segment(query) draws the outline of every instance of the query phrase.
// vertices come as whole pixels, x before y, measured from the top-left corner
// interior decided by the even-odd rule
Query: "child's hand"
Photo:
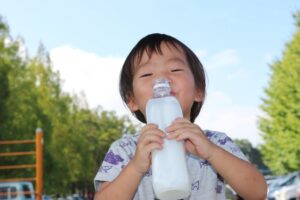
[[[187,151],[206,160],[208,160],[212,155],[214,147],[214,144],[208,140],[201,128],[195,124],[190,122],[189,120],[182,118],[177,118],[170,126],[165,129],[169,133],[167,137],[169,139],[177,139],[175,140],[180,141],[184,140],[185,142],[185,147]]]
[[[132,160],[132,163],[137,171],[142,174],[146,173],[148,171],[151,164],[151,152],[154,150],[158,149],[162,149],[163,141],[164,136],[165,138],[165,133],[158,129],[157,125],[152,124],[148,124],[142,128],[140,134],[138,141],[137,146],[136,152]]]

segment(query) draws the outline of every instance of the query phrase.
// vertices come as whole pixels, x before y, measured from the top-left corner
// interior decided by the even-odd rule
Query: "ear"
[[[199,89],[197,89],[195,93],[195,97],[194,101],[199,102],[203,101],[203,92]]]
[[[129,94],[128,96],[128,100],[127,105],[131,112],[135,112],[135,111],[139,110],[138,106],[133,95],[134,94]]]

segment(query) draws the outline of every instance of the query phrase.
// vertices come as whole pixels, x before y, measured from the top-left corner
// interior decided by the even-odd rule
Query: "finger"
[[[158,130],[157,126],[152,126],[150,127],[149,127],[142,129],[139,136],[139,140],[143,140],[143,139],[146,135],[155,134],[153,135],[158,135],[160,137],[165,137],[165,133],[159,129]]]
[[[179,141],[186,140],[190,140],[194,145],[198,139],[199,141],[200,136],[199,138],[198,134],[196,134],[193,132],[186,132],[188,131],[184,132],[180,134],[177,135],[176,140]]]
[[[173,121],[174,123],[181,122],[186,122],[191,123],[190,120],[189,120],[185,118],[177,118]]]
[[[182,127],[174,131],[169,133],[167,136],[168,139],[174,139],[178,140],[189,139],[200,137],[202,137],[198,129],[198,128],[187,126],[186,127]],[[186,138],[186,137],[190,137],[191,138]]]
[[[150,143],[157,143],[162,144],[163,142],[163,138],[157,135],[153,134],[148,134],[150,135],[146,135],[140,142],[140,144],[145,145],[149,144]]]
[[[166,128],[165,130],[168,132],[176,131],[178,129],[182,127],[192,127],[196,126],[194,124],[190,122],[180,118],[180,119],[177,120],[179,121],[174,121],[171,125]]]
[[[142,132],[146,131],[150,129],[154,129],[159,127],[155,124],[146,124],[141,130],[140,132]]]
[[[149,135],[155,135],[161,138],[164,138],[165,137],[165,133],[159,129],[150,129],[148,130],[147,130],[140,134],[139,139],[140,140],[142,140]]]
[[[151,144],[146,145],[144,149],[144,152],[148,155],[150,155],[151,154],[153,150],[160,150],[164,147],[163,146],[162,144],[154,143],[149,143]]]
[[[163,143],[163,139],[165,136],[165,135],[161,130],[157,129],[153,130],[148,130],[139,136],[138,145],[140,149],[141,147],[139,146],[143,146],[147,145],[147,144],[152,142]]]
[[[196,130],[194,126],[190,124],[185,124],[177,125],[178,124],[174,125],[168,129],[168,133],[167,138],[169,139],[173,139],[177,137],[181,134],[185,132],[195,132]]]

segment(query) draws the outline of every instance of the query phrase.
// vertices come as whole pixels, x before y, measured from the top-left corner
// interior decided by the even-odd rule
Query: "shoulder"
[[[231,153],[240,158],[244,160],[248,160],[247,159],[244,155],[240,149],[234,142],[227,134],[222,132],[209,130],[204,130],[205,134],[209,140],[215,144]]]
[[[100,170],[105,171],[106,174],[107,169],[111,169],[113,167],[117,167],[117,166],[122,168],[130,161],[133,156],[135,152],[136,147],[135,140],[135,136],[133,135],[125,135],[127,136],[123,136],[112,143],[105,156],[101,168],[100,166]]]
[[[217,131],[209,130],[204,130],[204,132],[207,138],[214,143],[217,144],[223,145],[227,143],[228,142],[233,142],[233,140],[225,133]]]
[[[124,135],[120,138],[116,140],[111,144],[111,148],[114,148],[119,147],[124,148],[129,147],[136,146],[138,137],[138,134],[130,135],[132,134],[127,134],[125,135]]]
[[[139,134],[130,135],[132,134],[127,134],[125,135],[124,135],[120,138],[113,142],[110,147],[108,153],[114,152],[119,154],[122,155],[126,155],[130,157],[128,158],[131,158],[135,152],[137,143],[138,135]]]
[[[127,135],[123,135],[123,136],[112,143],[112,146],[117,146],[125,148],[124,147],[132,146],[136,146],[138,137],[138,134],[130,135],[132,134],[125,134]]]

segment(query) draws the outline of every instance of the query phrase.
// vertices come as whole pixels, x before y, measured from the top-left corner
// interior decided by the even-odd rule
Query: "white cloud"
[[[231,66],[235,65],[239,63],[240,59],[236,50],[232,49],[227,49],[225,50],[212,55],[208,54],[208,52],[204,50],[198,50],[197,56],[203,60],[202,64],[203,63],[205,63],[205,67],[208,69],[222,69],[225,67]]]
[[[230,81],[239,80],[243,80],[250,77],[248,76],[254,73],[250,70],[240,65],[240,58],[237,51],[234,49],[228,49],[221,51],[214,54],[210,54],[208,51],[204,50],[200,50],[196,51],[196,54],[199,58],[204,66],[205,69],[207,74],[211,77],[215,76],[217,74],[223,77],[227,80]]]
[[[202,110],[199,116],[196,121],[202,128],[221,131],[226,133],[234,139],[248,139],[252,144],[256,145],[261,143],[261,138],[258,133],[259,132],[256,126],[257,117],[260,111],[254,106],[248,106],[238,105],[234,103],[230,97],[223,93],[219,91],[214,91],[209,93],[206,100]]]
[[[75,48],[68,46],[60,46],[62,47],[55,48],[51,50],[50,54],[54,69],[59,71],[60,75],[64,82],[63,89],[68,92],[77,94],[84,93],[88,101],[89,105],[93,108],[100,105],[106,110],[115,110],[118,114],[122,114],[128,113],[120,98],[118,86],[119,74],[124,58],[108,57],[101,57],[91,53]]]
[[[79,94],[84,93],[91,108],[101,105],[104,110],[114,110],[120,115],[126,114],[131,116],[129,111],[125,107],[120,97],[118,88],[119,74],[124,58],[108,57],[101,57],[91,53],[75,48],[68,46],[61,46],[50,51],[50,54],[54,69],[60,72],[61,77],[64,81],[63,89],[68,92]],[[223,131],[229,134],[233,138],[247,138],[254,144],[258,144],[260,140],[255,123],[258,109],[251,106],[241,106],[234,104],[231,97],[219,91],[215,91],[209,93],[202,111],[196,122],[203,128]],[[238,61],[235,51],[227,50],[210,57],[219,59],[216,65],[223,66],[235,63]],[[137,122],[133,117],[131,119]]]
[[[254,75],[252,71],[246,68],[237,68],[226,75],[226,79],[230,81],[235,80],[244,80],[248,79]]]

